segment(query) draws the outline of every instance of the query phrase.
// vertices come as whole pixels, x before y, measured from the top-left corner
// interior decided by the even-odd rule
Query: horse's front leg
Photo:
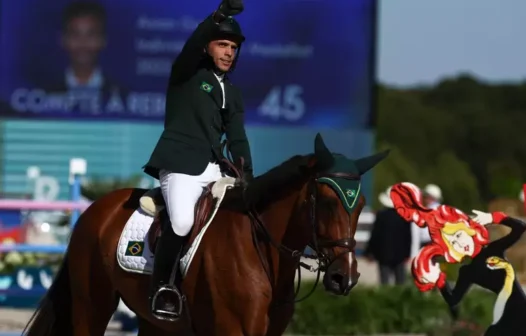
[[[294,312],[294,303],[286,303],[272,308],[269,314],[269,324],[266,336],[280,336],[284,334],[289,324],[292,319]]]
[[[268,316],[269,302],[268,298],[262,297],[256,292],[248,297],[233,293],[223,300],[212,300],[213,313],[202,305],[195,305],[191,308],[193,324],[197,336],[220,336],[224,335],[233,336],[263,336],[267,335],[269,320]]]
[[[269,281],[265,278],[242,276],[220,276],[216,275],[196,278],[196,282],[188,282],[187,290],[191,287],[191,291],[187,291],[188,306],[190,311],[193,327],[197,336],[265,336],[268,330],[269,322],[268,313],[271,300],[271,291]]]

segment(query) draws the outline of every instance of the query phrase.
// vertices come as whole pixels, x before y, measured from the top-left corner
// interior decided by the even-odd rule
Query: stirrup
[[[173,322],[177,320],[181,317],[183,309],[183,305],[186,298],[181,294],[177,287],[168,285],[163,285],[156,291],[151,301],[151,311],[153,316],[160,320],[168,321]],[[156,309],[156,304],[158,297],[162,294],[169,296],[174,296],[178,301],[174,303],[178,305],[176,312],[159,309]]]

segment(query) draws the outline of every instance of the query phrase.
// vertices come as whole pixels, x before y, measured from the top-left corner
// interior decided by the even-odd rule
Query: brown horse
[[[28,336],[62,335],[67,336],[94,336],[103,335],[120,298],[136,313],[139,321],[139,335],[249,335],[253,336],[282,335],[293,315],[295,294],[294,277],[305,248],[309,246],[316,252],[315,257],[325,274],[323,280],[326,290],[338,295],[347,295],[359,278],[354,251],[358,217],[365,203],[361,190],[360,177],[385,157],[387,152],[356,160],[329,152],[318,133],[315,143],[315,153],[307,156],[296,156],[257,178],[246,187],[236,187],[228,191],[218,211],[202,239],[182,284],[182,290],[185,296],[185,314],[176,322],[159,321],[150,314],[148,303],[149,276],[126,271],[118,264],[118,245],[125,226],[138,210],[141,197],[148,191],[137,189],[124,189],[113,191],[95,202],[83,213],[73,231],[63,264],[48,292],[26,328]],[[203,220],[197,219],[189,244],[202,227]],[[201,212],[211,199],[209,195],[204,195],[197,212]],[[130,245],[130,254],[142,252],[142,244]]]

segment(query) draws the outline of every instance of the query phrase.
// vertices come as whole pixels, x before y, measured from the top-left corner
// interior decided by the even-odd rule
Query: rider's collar
[[[224,81],[225,73],[216,71],[214,71],[214,75],[215,75],[219,82],[223,82]]]

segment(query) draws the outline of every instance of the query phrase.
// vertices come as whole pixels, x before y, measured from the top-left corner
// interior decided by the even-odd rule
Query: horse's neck
[[[290,250],[295,250],[302,252],[306,247],[313,233],[309,229],[308,218],[301,218],[301,208],[306,205],[298,203],[304,190],[301,191],[294,193],[282,199],[275,202],[269,206],[263,215],[263,220],[266,227],[274,242],[287,248],[278,252],[275,246],[271,247],[273,259],[271,264],[273,265],[277,276],[277,281],[282,282],[293,281],[298,259],[292,257]]]
[[[302,251],[308,243],[313,233],[308,230],[307,223],[300,218],[301,204],[298,206],[299,200],[303,190],[300,192],[293,193],[275,202],[268,207],[264,214],[264,224],[270,234],[276,242],[285,245],[287,248]]]

